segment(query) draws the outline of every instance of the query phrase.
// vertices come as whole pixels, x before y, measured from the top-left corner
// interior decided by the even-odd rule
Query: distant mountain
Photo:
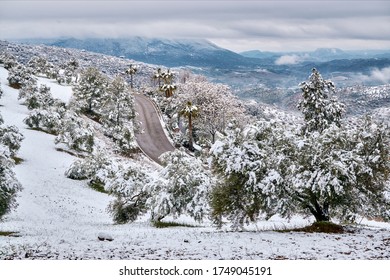
[[[258,50],[252,50],[248,51],[240,52],[239,54],[245,57],[252,58],[257,58],[261,59],[266,58],[275,58],[279,57],[284,54],[277,52],[265,52]]]
[[[242,66],[251,66],[255,64],[254,60],[240,55],[236,53],[218,46],[206,40],[178,39],[165,39],[138,37],[132,37],[123,39],[78,39],[72,38],[54,39],[46,40],[48,39],[21,40],[20,42],[31,44],[41,44],[66,48],[72,48],[121,57],[152,64],[163,65],[169,67],[187,66],[204,67],[229,68],[234,68]]]

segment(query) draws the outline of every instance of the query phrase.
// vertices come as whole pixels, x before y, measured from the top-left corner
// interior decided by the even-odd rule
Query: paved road
[[[148,98],[144,96],[139,94],[135,94],[135,108],[138,114],[138,119],[141,123],[141,133],[136,134],[136,139],[138,144],[145,154],[158,163],[161,163],[158,158],[162,154],[168,151],[172,151],[175,149],[170,142],[166,136],[161,125],[160,119],[156,110],[152,102]]]

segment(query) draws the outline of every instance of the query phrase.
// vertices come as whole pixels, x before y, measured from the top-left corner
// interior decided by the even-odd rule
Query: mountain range
[[[250,66],[254,65],[253,58],[246,57],[229,50],[221,48],[207,40],[179,39],[165,39],[138,37],[129,37],[131,38],[113,39],[100,39],[96,38],[84,39],[69,38],[53,39],[35,39],[19,40],[19,42],[31,44],[41,44],[58,47],[79,49],[89,51],[125,58],[152,64],[163,65],[167,67],[175,67],[186,66],[203,67],[232,68],[240,66]]]
[[[372,50],[350,51],[333,48],[321,48],[313,51],[303,52],[266,52],[255,50],[239,53],[222,48],[207,40],[193,39],[169,39],[138,37],[130,37],[128,38],[110,39],[88,38],[84,39],[68,38],[42,39],[25,39],[16,41],[20,43],[38,45],[40,44],[64,48],[71,48],[104,54],[167,67],[190,67],[194,72],[202,74],[217,82],[223,82],[235,88],[244,88],[249,86],[261,84],[267,87],[287,87],[296,86],[302,79],[306,79],[314,66],[326,77],[334,77],[340,85],[351,85],[363,82],[372,85],[382,84],[390,82],[390,78],[370,79],[373,71],[390,68],[390,50]]]

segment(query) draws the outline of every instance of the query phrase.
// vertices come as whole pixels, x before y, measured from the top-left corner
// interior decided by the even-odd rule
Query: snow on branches
[[[212,215],[215,222],[221,226],[224,217],[230,220],[235,228],[241,226],[246,222],[255,221],[261,217],[266,217],[277,213],[288,218],[295,214],[313,215],[317,221],[328,221],[332,219],[352,220],[359,216],[374,218],[390,219],[389,177],[390,173],[390,129],[384,125],[376,123],[370,118],[347,122],[341,122],[341,107],[334,108],[335,103],[327,103],[323,90],[326,85],[319,77],[318,72],[313,72],[313,83],[305,84],[304,99],[307,93],[313,98],[314,103],[304,108],[305,122],[303,126],[304,134],[278,120],[258,122],[244,129],[234,126],[227,131],[227,136],[213,145],[211,149],[212,168],[220,178],[219,183],[212,190]],[[320,103],[324,106],[319,109]]]
[[[14,164],[14,159],[24,137],[18,130],[15,126],[3,126],[3,119],[0,114],[0,219],[6,214],[10,211],[17,206],[16,199],[16,195],[22,188],[21,184],[19,183],[13,170]]]
[[[338,102],[335,98],[330,98],[330,95],[334,93],[334,86],[333,82],[323,79],[319,72],[313,68],[312,73],[307,82],[303,82],[299,85],[302,91],[302,98],[298,104],[298,109],[300,109],[304,116],[305,124],[303,127],[303,133],[309,133],[313,131],[321,131],[333,124],[340,126],[341,118],[345,110],[343,104]]]

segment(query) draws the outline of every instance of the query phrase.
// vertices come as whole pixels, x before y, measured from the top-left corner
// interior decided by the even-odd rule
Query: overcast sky
[[[307,1],[263,1],[259,0],[255,1],[189,1],[185,0],[167,1],[134,1],[130,0],[116,1],[22,1],[15,0],[11,1],[0,1],[0,39],[33,38],[51,38],[60,36],[81,38],[88,37],[96,37],[111,38],[137,36],[168,38],[197,38],[208,39],[220,46],[236,51],[242,51],[256,49],[266,51],[304,51],[324,47],[330,47],[346,49],[390,49],[390,1]]]

